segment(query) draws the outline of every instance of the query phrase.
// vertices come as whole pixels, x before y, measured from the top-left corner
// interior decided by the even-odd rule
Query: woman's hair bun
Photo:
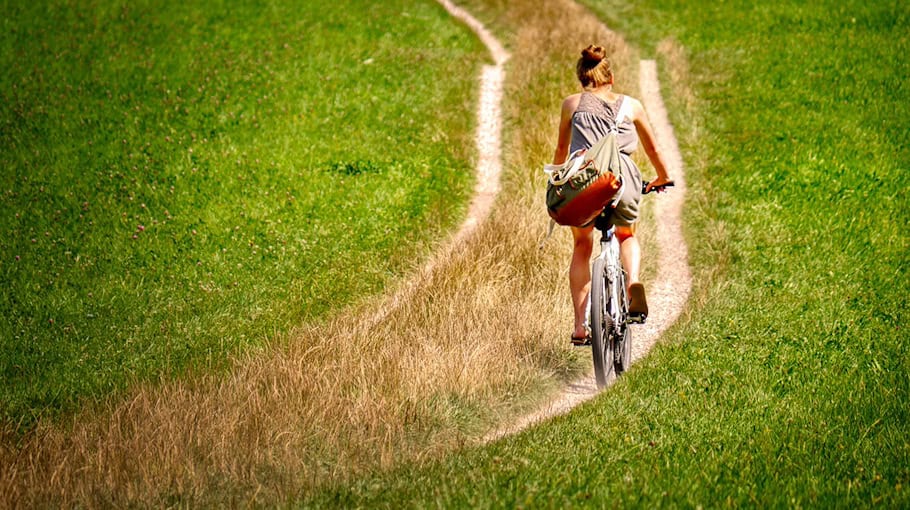
[[[588,65],[596,65],[606,57],[606,50],[601,46],[590,45],[581,52],[583,62]]]
[[[613,74],[612,67],[605,48],[597,45],[590,45],[581,52],[581,56],[576,65],[576,72],[579,80],[583,87],[587,88],[592,87],[597,87],[613,83]]]

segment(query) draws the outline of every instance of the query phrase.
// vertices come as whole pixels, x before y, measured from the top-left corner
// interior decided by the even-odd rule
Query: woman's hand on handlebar
[[[642,183],[642,194],[647,194],[653,191],[662,192],[666,190],[666,188],[674,186],[674,182],[668,178],[661,178],[659,177],[649,182],[646,181]]]

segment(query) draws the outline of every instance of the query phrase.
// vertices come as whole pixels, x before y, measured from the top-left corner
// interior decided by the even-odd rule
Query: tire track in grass
[[[447,0],[438,0],[451,15],[463,21],[485,43],[494,65],[484,65],[480,77],[475,140],[477,149],[476,184],[464,223],[415,272],[387,296],[377,296],[375,309],[362,314],[353,306],[354,324],[343,316],[294,331],[288,346],[240,358],[229,376],[207,375],[188,382],[165,383],[160,387],[140,387],[133,398],[73,424],[70,430],[50,424],[17,454],[0,444],[0,463],[12,458],[18,463],[0,472],[0,508],[13,499],[39,502],[38,506],[90,506],[161,506],[163,501],[181,501],[191,506],[222,506],[242,494],[253,505],[276,501],[326,480],[343,479],[345,469],[381,466],[394,456],[382,445],[401,441],[405,425],[395,413],[413,403],[388,402],[380,391],[370,392],[370,385],[386,384],[401,392],[410,391],[390,373],[387,379],[375,378],[377,367],[395,366],[388,358],[407,341],[394,342],[387,352],[377,348],[375,326],[393,320],[415,295],[484,224],[500,188],[502,115],[500,111],[509,54],[476,19]],[[371,448],[372,460],[359,460],[359,452],[342,450],[359,446]],[[341,423],[356,421],[359,431],[328,422],[329,418]],[[232,487],[223,497],[211,488]],[[258,478],[264,472],[273,473],[268,481]],[[396,363],[405,364],[414,359],[403,356]],[[336,342],[341,334],[349,335],[346,342]],[[415,390],[418,400],[427,397]],[[361,361],[367,355],[378,359]]]
[[[463,241],[489,213],[494,200],[500,189],[501,159],[501,135],[502,123],[501,104],[505,79],[504,65],[511,56],[496,38],[489,32],[485,26],[466,11],[448,0],[437,0],[453,16],[466,24],[486,46],[494,61],[494,65],[484,65],[482,71],[477,116],[478,122],[475,140],[478,152],[477,177],[473,198],[466,219],[452,240],[451,244],[457,244]]]
[[[675,183],[675,188],[668,194],[648,196],[647,200],[653,200],[656,210],[657,245],[659,250],[658,273],[654,283],[648,291],[649,306],[652,312],[644,326],[634,326],[632,359],[633,363],[647,355],[662,333],[677,320],[688,298],[691,288],[691,274],[688,262],[688,251],[682,231],[681,217],[686,191],[684,168],[676,137],[661,96],[656,61],[643,59],[640,63],[640,83],[641,99],[647,111],[661,151],[667,163],[669,172]],[[518,432],[530,426],[550,418],[567,413],[576,406],[594,397],[599,393],[592,373],[572,383],[557,396],[533,413],[521,417],[508,426],[488,434],[485,440],[492,441]],[[609,384],[615,381],[614,375]]]

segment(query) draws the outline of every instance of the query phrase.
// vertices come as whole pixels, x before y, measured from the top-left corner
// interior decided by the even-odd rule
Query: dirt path
[[[649,306],[652,312],[645,326],[634,326],[633,363],[647,355],[662,333],[677,320],[688,298],[691,286],[691,276],[688,263],[688,253],[681,227],[681,215],[686,192],[684,169],[676,138],[660,93],[656,62],[652,60],[643,60],[640,64],[640,81],[641,99],[648,113],[657,139],[668,166],[669,173],[677,186],[669,193],[647,197],[655,204],[656,212],[657,243],[660,253],[658,261],[658,272],[655,282],[648,291]],[[576,406],[596,396],[598,392],[592,373],[569,385],[563,392],[536,411],[517,420],[509,426],[489,434],[485,439],[491,441],[520,431],[543,420],[566,413]]]
[[[552,305],[555,294],[567,299],[559,273],[564,267],[560,257],[542,261],[535,239],[543,223],[511,220],[541,210],[531,195],[495,204],[505,212],[494,217],[490,213],[500,186],[502,111],[507,52],[481,24],[447,0],[438,2],[475,31],[491,52],[493,65],[483,66],[478,100],[476,186],[465,223],[413,275],[389,292],[343,311],[323,322],[303,325],[289,333],[288,343],[237,359],[228,375],[220,372],[135,387],[124,400],[90,407],[62,427],[48,420],[23,445],[0,450],[0,505],[27,506],[159,506],[176,498],[192,506],[226,505],[217,488],[233,487],[223,498],[246,497],[257,506],[290,499],[323,483],[344,481],[367,469],[392,467],[401,462],[454,450],[468,439],[457,428],[460,400],[448,395],[476,397],[477,405],[500,406],[503,393],[484,394],[490,388],[525,388],[520,383],[540,373],[511,361],[541,347],[539,338],[548,338],[546,349],[562,349],[560,325],[544,314],[530,318],[507,300],[521,294],[535,310]],[[678,219],[685,190],[675,144],[664,147],[679,188],[670,195],[658,197],[661,255],[659,279],[668,285],[650,290],[656,312],[649,326],[638,332],[639,347],[634,359],[641,358],[663,329],[677,317],[688,290],[687,268]],[[567,0],[549,5],[528,2],[510,21],[516,25],[535,12],[541,25],[585,17],[584,34],[603,36],[602,26]],[[591,376],[570,386],[560,398],[493,437],[510,433],[570,408],[595,394]],[[535,46],[549,44],[562,33],[532,30],[517,41],[515,54],[533,59]],[[664,115],[645,94],[660,140],[671,140]],[[495,341],[510,326],[520,330],[513,343]],[[550,133],[532,133],[535,144]],[[515,65],[515,71],[534,67]]]
[[[633,363],[646,355],[663,332],[677,320],[689,295],[691,284],[687,249],[681,226],[681,215],[686,192],[684,169],[677,141],[660,93],[656,61],[643,59],[640,64],[640,81],[641,99],[648,113],[660,147],[676,185],[672,192],[647,198],[654,202],[656,210],[657,245],[660,252],[656,282],[648,291],[650,308],[653,312],[646,325],[634,327]],[[449,245],[463,241],[488,214],[499,188],[499,177],[501,170],[501,100],[505,73],[503,67],[510,55],[483,24],[449,0],[438,0],[450,14],[461,20],[473,30],[490,51],[496,65],[483,66],[476,141],[479,156],[475,194],[467,218]],[[515,433],[535,423],[567,412],[579,404],[594,397],[598,392],[592,373],[569,385],[562,393],[535,412],[519,419],[509,426],[489,434],[485,439],[489,441]],[[437,253],[423,270],[430,271],[441,257]],[[393,298],[393,304],[409,292],[407,285]],[[444,255],[449,249],[445,248],[439,251]]]
[[[453,16],[462,21],[474,31],[490,52],[495,64],[483,66],[481,79],[480,96],[477,113],[478,117],[478,125],[475,139],[478,151],[477,176],[474,196],[466,219],[454,237],[451,243],[459,243],[476,228],[480,221],[487,216],[499,190],[499,178],[501,171],[501,130],[502,126],[501,103],[505,78],[504,65],[511,56],[485,26],[466,11],[447,0],[438,1]]]

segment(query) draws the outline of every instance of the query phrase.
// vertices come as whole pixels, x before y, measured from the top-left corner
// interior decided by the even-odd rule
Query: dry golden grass
[[[572,323],[565,272],[570,253],[569,233],[560,232],[541,250],[537,247],[548,222],[542,206],[543,186],[541,164],[551,158],[561,98],[577,89],[572,65],[581,48],[594,40],[612,48],[620,90],[632,92],[638,67],[621,40],[606,32],[598,20],[571,2],[560,0],[505,3],[472,1],[466,7],[491,25],[512,53],[505,92],[505,133],[503,191],[489,218],[464,242],[443,247],[431,268],[417,269],[401,290],[342,311],[332,320],[299,328],[283,346],[236,361],[229,376],[206,376],[135,389],[131,398],[74,416],[70,424],[45,423],[15,445],[9,434],[0,441],[0,506],[74,506],[99,507],[227,504],[229,505],[285,503],[312,489],[370,470],[427,458],[480,439],[487,430],[523,410],[587,366],[587,352],[572,352],[566,340]]]

